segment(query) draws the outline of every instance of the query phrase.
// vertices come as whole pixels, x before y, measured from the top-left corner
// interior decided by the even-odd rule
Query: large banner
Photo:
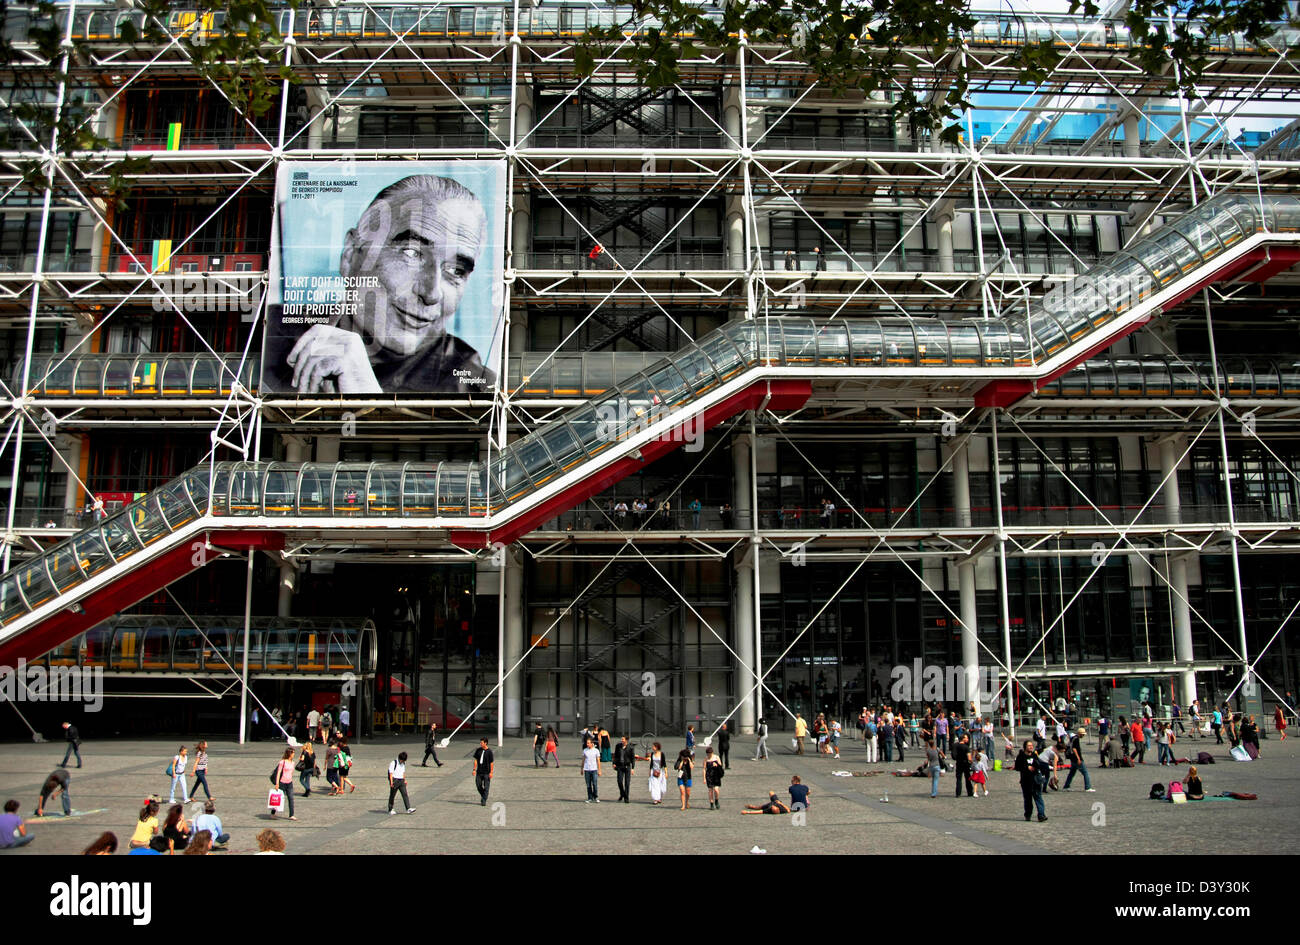
[[[262,384],[263,392],[326,395],[417,393],[491,394],[499,375],[504,328],[503,275],[506,194],[504,161],[360,162],[282,163],[277,178],[276,228],[272,248]]]

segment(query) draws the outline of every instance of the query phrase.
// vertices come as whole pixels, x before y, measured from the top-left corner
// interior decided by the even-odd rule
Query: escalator
[[[745,410],[790,411],[805,405],[818,380],[849,381],[961,392],[979,406],[1007,406],[1051,382],[1213,281],[1265,280],[1300,261],[1300,198],[1226,195],[1209,200],[1038,302],[995,319],[851,318],[820,323],[806,318],[773,317],[732,322],[556,418],[482,462],[293,464],[235,462],[196,467],[118,513],[11,570],[0,579],[0,662],[38,655],[224,553],[281,548],[288,533],[327,529],[361,538],[417,530],[422,541],[477,550],[512,541],[720,423]]]

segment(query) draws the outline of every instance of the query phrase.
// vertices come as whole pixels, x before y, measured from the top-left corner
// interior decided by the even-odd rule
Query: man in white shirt
[[[1045,713],[1040,713],[1040,717],[1036,723],[1035,728],[1035,737],[1038,749],[1041,753],[1046,742],[1046,717]]]
[[[598,796],[598,782],[601,766],[599,750],[595,748],[592,742],[588,739],[583,750],[583,775],[587,790],[587,803],[595,802],[600,803]]]
[[[344,736],[350,735],[349,729],[350,723],[350,710],[345,707],[340,710],[339,723]]]
[[[308,740],[311,741],[315,739],[319,724],[320,718],[320,714],[314,707],[307,713],[308,736]]]
[[[412,814],[416,811],[410,804],[405,778],[405,772],[407,757],[407,752],[401,752],[395,760],[388,766],[388,776],[390,788],[390,794],[388,802],[388,815],[394,815],[393,804],[396,794],[400,792],[408,814]]]

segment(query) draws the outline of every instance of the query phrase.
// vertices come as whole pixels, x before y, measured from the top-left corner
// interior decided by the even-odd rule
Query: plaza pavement
[[[209,778],[224,827],[232,836],[227,855],[254,852],[256,833],[270,825],[284,833],[288,854],[519,853],[746,854],[756,845],[771,854],[844,853],[968,854],[1065,853],[1136,854],[1287,853],[1300,847],[1300,747],[1295,739],[1264,741],[1260,761],[1236,764],[1212,739],[1183,739],[1178,755],[1210,749],[1219,763],[1200,768],[1208,795],[1230,790],[1258,793],[1257,801],[1212,801],[1176,805],[1148,800],[1150,785],[1184,777],[1187,766],[1103,770],[1089,763],[1096,793],[1084,793],[1080,777],[1069,792],[1047,792],[1047,823],[1024,822],[1017,776],[1012,770],[992,774],[990,798],[954,798],[953,775],[942,775],[939,799],[929,799],[929,778],[836,777],[832,771],[887,771],[901,765],[867,764],[861,742],[844,741],[840,760],[792,753],[788,735],[773,734],[769,761],[753,762],[753,738],[733,738],[732,766],[722,784],[722,810],[710,811],[702,776],[703,746],[697,746],[697,773],[690,811],[680,812],[674,780],[662,806],[650,806],[644,761],[632,778],[632,805],[619,804],[612,765],[600,780],[601,804],[586,804],[575,737],[562,737],[560,770],[534,768],[530,740],[510,739],[497,752],[496,776],[487,808],[481,807],[470,773],[475,736],[461,737],[440,754],[444,767],[419,767],[423,746],[419,736],[383,736],[354,742],[356,793],[328,799],[315,780],[311,798],[295,797],[297,822],[269,818],[265,805],[269,775],[284,745],[267,741],[243,746],[209,739]],[[47,820],[27,825],[36,841],[21,850],[0,850],[1,858],[77,852],[106,829],[116,833],[124,853],[143,798],[170,790],[165,768],[181,740],[168,739],[88,741],[82,746],[84,768],[70,767],[73,810],[99,812],[63,819],[59,800],[47,806]],[[62,757],[64,744],[0,743],[0,799],[18,798],[24,816],[32,815],[41,783]],[[742,816],[739,809],[775,790],[784,800],[792,773],[811,786],[811,803],[803,826],[789,816]],[[386,764],[401,750],[409,752],[408,783],[416,814],[387,816]],[[675,738],[662,740],[670,760],[683,745]],[[916,767],[922,755],[909,750],[907,767]]]

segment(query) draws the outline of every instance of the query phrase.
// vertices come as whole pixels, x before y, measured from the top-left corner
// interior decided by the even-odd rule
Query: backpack
[[[1150,790],[1149,799],[1164,800],[1166,791],[1164,785],[1160,783],[1154,783]]]
[[[1210,753],[1205,751],[1200,751],[1197,756],[1197,765],[1215,764],[1214,756]]]
[[[1167,792],[1170,796],[1176,793],[1184,793],[1184,788],[1181,782],[1177,780],[1169,782]]]

